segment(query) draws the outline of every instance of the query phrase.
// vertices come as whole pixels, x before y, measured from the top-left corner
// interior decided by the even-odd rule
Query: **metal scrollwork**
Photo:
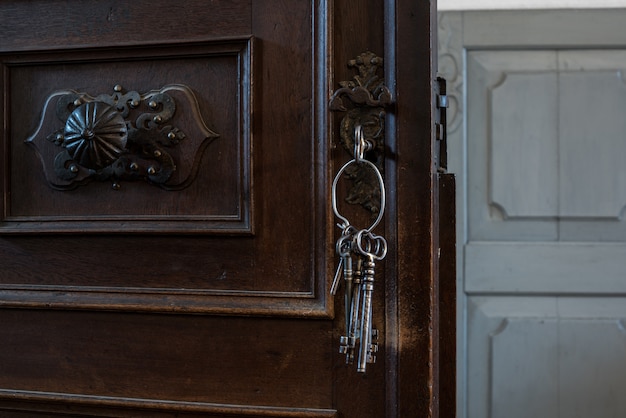
[[[342,145],[348,153],[352,155],[355,148],[354,139],[355,128],[361,126],[365,142],[370,143],[370,148],[365,154],[365,159],[373,163],[382,174],[384,167],[384,161],[385,147],[384,143],[385,121],[385,107],[391,104],[392,98],[391,92],[384,84],[384,79],[377,74],[383,66],[383,59],[368,50],[349,62],[347,67],[354,68],[359,72],[352,80],[339,82],[341,88],[335,91],[330,100],[330,110],[346,112],[340,124],[340,137]],[[371,171],[359,165],[355,165],[346,170],[345,174],[353,182],[345,201],[352,204],[358,204],[374,214],[380,212],[380,189],[378,185],[378,180]]]
[[[191,90],[183,85],[172,85],[140,95],[137,91],[124,92],[120,85],[116,85],[112,95],[102,94],[94,97],[86,93],[69,90],[55,92],[47,99],[39,129],[26,142],[36,147],[43,164],[46,177],[52,187],[62,190],[69,190],[93,180],[112,181],[114,189],[119,190],[121,181],[143,180],[167,190],[177,190],[187,187],[194,179],[197,172],[200,157],[208,142],[220,136],[206,127],[200,115],[197,102]],[[176,97],[182,98],[186,109],[194,122],[185,128],[194,131],[191,139],[171,122],[177,111]],[[51,108],[55,110],[56,119],[62,122],[63,126],[54,130],[42,139],[40,131],[55,124],[48,115]],[[181,151],[176,148],[183,140],[188,142],[186,149]]]

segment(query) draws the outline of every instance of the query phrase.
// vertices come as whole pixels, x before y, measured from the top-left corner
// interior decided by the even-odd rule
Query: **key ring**
[[[385,209],[386,201],[385,197],[386,193],[383,177],[375,164],[363,158],[365,152],[367,147],[367,141],[364,140],[361,125],[355,126],[355,147],[354,158],[343,165],[336,175],[332,185],[331,194],[332,206],[335,216],[343,222],[337,225],[344,230],[351,225],[347,218],[340,214],[337,205],[337,184],[343,173],[351,164],[365,164],[370,166],[374,171],[378,180],[381,194],[380,203],[380,209],[377,218],[369,227],[364,230],[369,233],[379,224],[383,217]]]

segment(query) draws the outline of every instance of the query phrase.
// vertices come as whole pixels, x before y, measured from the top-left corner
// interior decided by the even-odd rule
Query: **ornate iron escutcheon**
[[[121,181],[144,180],[165,190],[179,190],[188,186],[196,177],[201,156],[208,143],[220,136],[207,128],[200,114],[198,103],[191,89],[183,85],[171,85],[143,94],[134,91],[124,92],[122,86],[116,85],[112,95],[102,94],[94,97],[86,93],[69,90],[57,91],[47,98],[42,114],[42,119],[36,133],[27,139],[26,143],[34,146],[38,151],[48,183],[55,189],[70,190],[94,180],[111,181],[114,189],[119,189]],[[175,116],[192,133],[188,136],[172,123]],[[177,114],[176,100],[182,100],[183,110]],[[185,150],[180,149],[184,140]]]
[[[383,68],[383,59],[368,51],[348,62],[348,67],[355,68],[358,72],[352,80],[339,82],[341,88],[335,91],[330,100],[330,110],[346,112],[340,124],[340,137],[342,145],[350,155],[354,155],[356,131],[357,127],[362,131],[363,138],[369,149],[365,153],[364,157],[375,165],[382,174],[384,167],[385,147],[384,143],[385,121],[385,107],[391,103],[392,97],[390,91],[384,84],[384,79],[378,76],[379,70]],[[362,165],[355,165],[346,170],[346,176],[352,181],[352,185],[345,200],[349,203],[359,205],[376,215],[380,210],[380,191],[379,182],[372,170]]]

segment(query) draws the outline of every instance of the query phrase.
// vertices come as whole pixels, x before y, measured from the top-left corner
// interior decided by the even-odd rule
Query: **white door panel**
[[[626,416],[626,399],[621,395],[626,384],[626,34],[622,28],[626,21],[626,9],[619,10],[555,11],[449,12],[439,14],[440,72],[449,80],[451,110],[448,140],[449,169],[457,174],[458,193],[459,305],[459,417],[480,418],[518,417],[603,418]]]
[[[626,384],[626,333],[624,327],[626,298],[603,298],[475,296],[468,299],[468,357],[470,361],[467,366],[468,417],[521,417],[571,418],[576,417],[622,417],[626,415],[626,400],[621,395]]]

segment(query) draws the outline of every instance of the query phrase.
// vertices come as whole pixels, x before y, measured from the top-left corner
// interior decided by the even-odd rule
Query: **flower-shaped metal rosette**
[[[103,102],[96,101],[85,103],[79,106],[71,113],[66,122],[64,133],[63,145],[74,160],[82,166],[91,169],[98,170],[108,166],[118,159],[126,151],[127,133],[127,127],[123,117],[116,109]]]

